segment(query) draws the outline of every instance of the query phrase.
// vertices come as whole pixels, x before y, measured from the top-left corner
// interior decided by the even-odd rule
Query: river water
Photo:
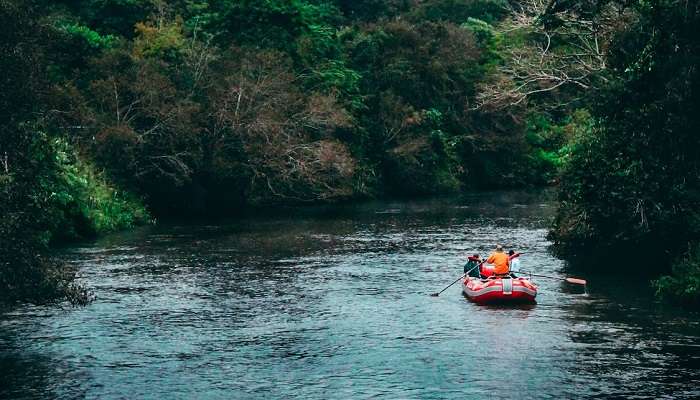
[[[477,252],[485,256],[497,242],[523,252],[521,269],[565,277],[565,265],[547,252],[546,228],[553,216],[553,203],[545,193],[499,192],[427,200],[364,203],[359,205],[301,209],[280,209],[266,215],[233,220],[161,224],[65,249],[61,256],[79,269],[81,281],[95,292],[96,300],[86,308],[24,307],[0,315],[0,398],[54,399],[219,398],[389,399],[512,398],[699,398],[700,390],[700,316],[653,302],[645,278],[590,276],[587,291],[550,278],[535,280],[540,287],[536,305],[509,307],[478,306],[465,300],[457,284],[438,297],[429,297],[459,276],[467,254]]]

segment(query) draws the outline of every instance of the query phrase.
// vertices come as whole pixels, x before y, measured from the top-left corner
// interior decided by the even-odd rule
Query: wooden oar
[[[430,296],[437,297],[443,292],[447,289],[466,276],[472,271],[477,268],[479,267],[487,261],[484,260],[479,264],[475,266],[465,273],[458,278],[453,282],[439,292],[433,293]]]
[[[587,284],[586,280],[577,278],[568,277],[564,278],[552,276],[547,275],[535,274],[525,271],[512,271],[510,272],[524,274],[539,277],[548,278],[560,280],[563,280],[569,283],[583,285],[585,286]]]

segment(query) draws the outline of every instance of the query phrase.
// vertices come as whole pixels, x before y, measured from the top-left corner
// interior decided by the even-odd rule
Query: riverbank
[[[559,211],[551,237],[562,257],[619,249],[627,255],[641,248],[673,277],[656,282],[659,295],[691,304],[700,305],[700,221],[699,117],[689,112],[698,102],[699,9],[678,0],[549,6],[540,1],[519,2],[517,7],[505,0],[393,2],[299,1],[168,3],[133,1],[118,4],[90,1],[7,0],[0,7],[3,84],[0,94],[0,141],[0,234],[13,240],[0,253],[0,288],[7,292],[60,292],[54,278],[62,274],[41,256],[52,239],[88,236],[133,225],[149,218],[144,209],[168,218],[290,203],[340,202],[354,199],[447,194],[476,189],[513,188],[560,182]]]
[[[514,45],[540,57],[527,25],[514,30],[504,25],[519,17],[500,0],[404,3],[313,1],[219,2],[129,2],[11,0],[0,2],[0,25],[6,27],[0,40],[3,89],[0,93],[0,175],[2,214],[15,222],[0,221],[0,233],[22,245],[7,244],[0,255],[0,291],[24,294],[13,297],[45,301],[63,289],[55,282],[60,270],[41,257],[49,241],[91,236],[149,220],[145,207],[155,216],[216,215],[253,205],[272,206],[283,203],[343,202],[352,199],[447,194],[475,188],[523,187],[551,182],[566,156],[565,143],[587,115],[576,93],[557,91],[557,102],[571,102],[566,111],[527,107],[523,93],[518,93],[520,106],[493,103],[502,89],[510,98],[512,86],[530,90],[502,71]]]

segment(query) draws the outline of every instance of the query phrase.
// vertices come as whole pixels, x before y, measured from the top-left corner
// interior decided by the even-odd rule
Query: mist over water
[[[579,398],[695,398],[700,397],[700,316],[653,302],[646,279],[590,277],[587,292],[557,280],[536,279],[540,288],[536,305],[509,307],[476,306],[465,299],[458,283],[436,298],[428,296],[458,278],[469,253],[487,254],[497,242],[523,253],[521,269],[564,277],[565,265],[547,252],[546,232],[555,206],[545,193],[499,192],[427,200],[378,202],[346,206],[284,209],[238,220],[161,224],[66,249],[60,256],[80,270],[81,281],[95,292],[97,300],[85,308],[25,307],[0,315],[0,398],[9,398],[313,398]]]

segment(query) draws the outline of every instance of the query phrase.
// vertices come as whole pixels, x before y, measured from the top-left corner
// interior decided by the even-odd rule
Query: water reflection
[[[464,299],[457,284],[437,298],[427,296],[460,275],[466,254],[487,254],[498,241],[525,253],[521,269],[562,276],[563,264],[547,253],[546,228],[553,212],[550,201],[539,193],[478,193],[464,197],[402,202],[376,202],[361,205],[278,210],[275,214],[221,222],[171,223],[117,235],[66,250],[64,258],[80,268],[82,278],[96,293],[98,300],[86,308],[66,310],[28,307],[1,317],[2,377],[0,398],[137,398],[141,397],[266,398],[487,398],[662,397],[697,398],[699,317],[660,307],[649,298],[640,297],[642,282],[591,280],[589,294],[558,281],[539,279],[538,305],[511,307],[477,306]]]

